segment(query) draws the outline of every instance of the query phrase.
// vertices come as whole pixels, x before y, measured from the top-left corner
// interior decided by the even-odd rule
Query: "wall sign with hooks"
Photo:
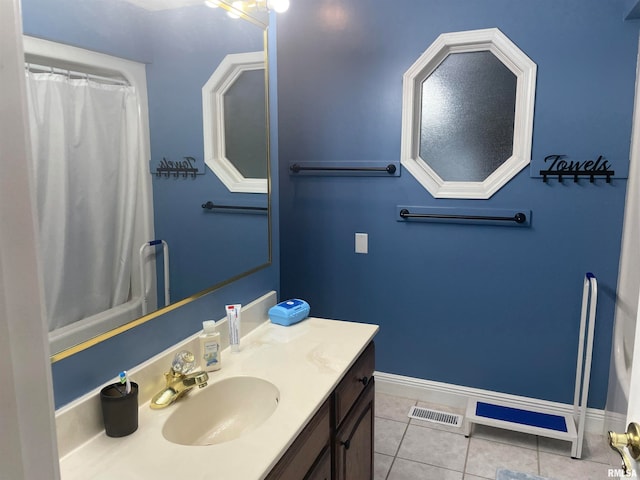
[[[553,154],[555,155],[549,155],[544,158],[544,162],[547,168],[540,170],[540,175],[542,176],[543,182],[547,183],[547,177],[557,177],[562,183],[563,177],[572,178],[576,183],[579,177],[588,177],[590,182],[593,183],[596,177],[606,177],[606,182],[610,184],[611,178],[615,175],[615,171],[611,169],[611,165],[607,159],[601,154],[596,160],[585,160],[581,161],[571,160],[565,155]]]
[[[194,178],[198,175],[204,175],[205,173],[204,163],[200,161],[201,165],[200,165],[196,158],[191,156],[185,156],[180,160],[171,160],[164,157],[157,164],[155,168],[151,166],[151,173],[156,175],[158,177],[181,177],[185,178],[190,177]]]

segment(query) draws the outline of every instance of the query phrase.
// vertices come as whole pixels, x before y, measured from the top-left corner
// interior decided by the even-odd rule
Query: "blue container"
[[[297,299],[291,299],[282,302],[270,308],[268,312],[269,317],[272,323],[287,326],[297,323],[304,319],[309,315],[310,307],[308,303],[303,300]]]

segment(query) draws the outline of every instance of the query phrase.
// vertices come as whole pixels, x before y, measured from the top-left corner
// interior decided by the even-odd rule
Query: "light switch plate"
[[[359,253],[366,254],[368,253],[368,233],[355,233],[355,253]]]

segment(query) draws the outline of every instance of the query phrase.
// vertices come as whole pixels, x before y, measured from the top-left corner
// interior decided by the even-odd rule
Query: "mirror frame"
[[[403,101],[401,147],[401,163],[434,198],[488,199],[531,162],[531,153],[535,96],[536,64],[497,28],[441,34],[406,72],[403,77]],[[512,157],[508,159],[482,182],[464,181],[445,181],[419,156],[421,128],[421,88],[424,81],[442,62],[450,53],[488,51],[494,54],[517,78]]]
[[[194,301],[206,295],[269,267],[272,265],[272,222],[271,199],[270,130],[269,79],[268,44],[268,19],[263,19],[258,16],[253,16],[237,9],[221,0],[219,7],[235,14],[239,17],[262,28],[263,34],[265,82],[266,96],[265,100],[267,144],[266,152],[267,156],[267,210],[268,220],[267,224],[268,230],[268,257],[266,262],[213,285],[188,297],[117,327],[54,354],[50,355],[50,362],[55,363],[128,331]]]
[[[227,188],[230,192],[249,193],[267,193],[267,178],[245,178],[227,156],[226,149],[225,114],[224,100],[225,95],[238,79],[243,72],[265,69],[265,57],[264,52],[245,52],[247,53],[228,54],[222,61],[202,88],[204,151],[204,162],[211,169]],[[269,121],[265,117],[265,122]]]

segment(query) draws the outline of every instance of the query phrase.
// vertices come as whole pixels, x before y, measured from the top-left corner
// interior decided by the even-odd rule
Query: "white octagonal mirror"
[[[231,192],[258,193],[267,193],[267,139],[265,134],[267,121],[264,52],[250,52],[227,55],[213,73],[202,89],[203,107],[203,129],[205,162]]]
[[[404,75],[401,161],[404,167],[436,198],[456,198],[487,199],[503,186],[530,162],[535,88],[536,65],[498,29],[481,30],[443,34],[429,47]]]

